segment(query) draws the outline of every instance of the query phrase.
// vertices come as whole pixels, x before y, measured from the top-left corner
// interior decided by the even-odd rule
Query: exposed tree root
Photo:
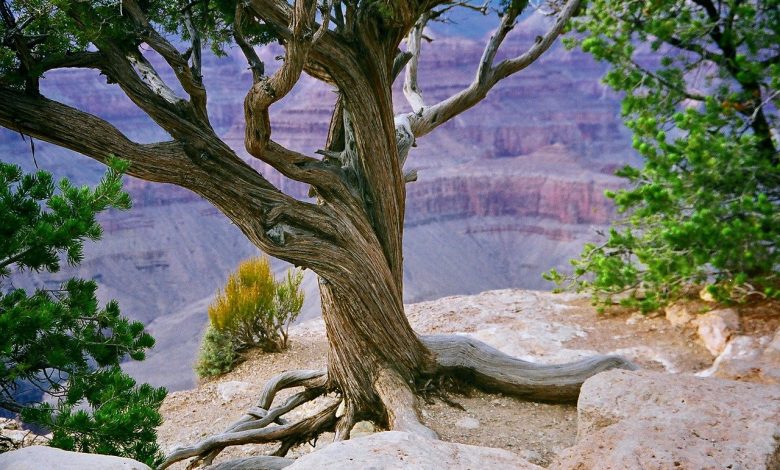
[[[343,414],[340,414],[338,410],[336,416],[339,419],[336,425],[334,441],[339,441],[348,440],[350,437],[351,431],[356,421],[356,414],[353,406],[345,401],[342,401],[339,407],[340,411],[343,407]]]
[[[227,446],[250,443],[281,442],[281,447],[276,453],[281,457],[294,445],[314,438],[322,432],[333,428],[335,424],[335,405],[315,415],[290,425],[280,417],[299,406],[320,396],[326,392],[327,375],[325,370],[299,370],[281,373],[267,382],[256,405],[248,410],[245,415],[228,427],[224,433],[212,436],[193,446],[174,450],[165,460],[159,468],[163,469],[178,461],[192,457],[196,457],[187,468],[192,468],[199,465],[210,465],[215,457]],[[288,398],[282,405],[269,409],[277,393],[281,390],[301,386],[307,389]],[[275,422],[280,426],[265,428]],[[269,460],[269,465],[281,462]]]
[[[266,427],[273,422],[282,425],[288,423],[280,417],[300,405],[314,399],[324,393],[327,380],[326,370],[293,370],[276,375],[265,384],[257,404],[248,410],[244,416],[232,424],[226,429],[225,433],[235,432]],[[291,397],[281,406],[268,411],[277,393],[282,390],[299,386],[307,387],[307,390]],[[204,465],[210,465],[214,459],[225,447],[221,447],[213,450],[201,460]],[[289,448],[283,447],[276,451],[279,456],[284,456]],[[199,462],[198,458],[189,467],[197,466]]]
[[[430,439],[438,439],[437,435],[433,430],[422,424],[418,415],[418,398],[408,384],[404,382],[398,374],[389,369],[379,371],[377,380],[374,385],[378,396],[386,409],[389,425],[392,430],[414,433]]]
[[[266,456],[232,461],[208,467],[221,470],[258,469],[277,469],[289,465],[290,460],[281,458],[294,446],[317,438],[322,432],[335,431],[335,441],[349,439],[351,430],[358,418],[371,414],[372,410],[358,410],[346,400],[330,406],[314,415],[291,424],[283,420],[282,416],[299,406],[326,393],[329,388],[326,371],[303,370],[286,372],[275,376],[266,384],[256,405],[222,433],[208,438],[190,447],[176,449],[159,468],[164,469],[174,463],[188,458],[195,457],[189,466],[210,465],[215,457],[226,447],[240,444],[279,442],[281,446],[272,454],[280,458]],[[619,356],[597,356],[570,363],[550,365],[532,363],[509,356],[486,344],[469,337],[457,335],[420,336],[424,345],[433,353],[438,367],[433,375],[426,375],[429,379],[423,392],[435,392],[437,382],[452,377],[466,379],[471,385],[537,401],[558,402],[576,402],[582,383],[588,378],[602,371],[613,368],[636,369],[632,363]],[[386,423],[390,429],[410,432],[437,440],[437,434],[422,423],[419,416],[418,393],[390,367],[376,371],[373,386],[381,410],[373,410],[375,418]],[[270,408],[278,391],[294,387],[305,387],[304,391],[294,394],[277,407]]]
[[[257,406],[264,409],[268,409],[272,403],[277,393],[284,389],[301,386],[308,388],[321,387],[325,386],[327,379],[327,374],[326,370],[296,370],[280,373],[268,381],[264,387],[259,400]]]
[[[288,424],[266,428],[235,432],[228,432],[212,436],[190,447],[179,448],[173,451],[158,468],[163,470],[176,462],[193,457],[206,456],[213,450],[235,445],[267,443],[279,441],[286,442],[292,440],[298,443],[307,441],[328,430],[333,430],[336,422],[335,413],[337,405],[333,405],[312,416],[292,424]]]
[[[595,356],[571,363],[547,365],[524,361],[508,355],[480,341],[466,336],[456,335],[421,336],[422,341],[434,354],[442,372],[464,376],[470,379],[476,386],[532,400],[548,402],[576,402],[582,383],[590,377],[602,371],[614,368],[637,369],[634,364],[620,356]]]

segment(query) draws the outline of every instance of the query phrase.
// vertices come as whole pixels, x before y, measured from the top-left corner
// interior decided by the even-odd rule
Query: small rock
[[[480,423],[477,419],[470,417],[463,417],[455,422],[455,426],[465,429],[476,429],[480,427]]]
[[[7,418],[0,418],[0,430],[4,429],[15,430],[20,428],[19,422],[13,419]]]
[[[682,327],[688,325],[695,317],[690,313],[688,305],[684,303],[676,303],[665,308],[665,317],[674,327]]]
[[[239,381],[228,381],[226,382],[222,382],[217,385],[217,392],[223,401],[227,402],[240,395],[245,395],[253,387],[250,383]]]
[[[15,430],[7,429],[2,431],[2,435],[13,443],[15,448],[22,447],[24,442],[25,438],[29,432],[22,430]]]
[[[5,418],[0,418],[0,453],[6,452],[25,447],[36,445],[45,445],[51,438],[51,434],[44,436],[39,435],[27,430],[23,430],[20,422],[13,419]]]
[[[336,418],[340,418],[344,416],[346,413],[346,402],[345,400],[341,400],[337,409],[335,415]]]
[[[730,340],[724,350],[715,360],[713,366],[695,375],[702,376],[712,376],[726,379],[756,382],[770,384],[780,384],[780,345],[780,341],[776,341],[780,336],[780,334],[776,334],[774,339],[770,337],[757,338],[750,336],[736,336]]]
[[[707,288],[706,286],[699,291],[699,296],[703,301],[707,302],[714,303],[716,300],[712,294]]]
[[[780,365],[780,327],[775,333],[774,337],[771,340],[767,346],[763,354],[768,358],[777,361]]]
[[[542,454],[536,451],[528,449],[524,449],[519,451],[519,455],[524,459],[534,464],[539,465],[543,463],[543,458]]]
[[[350,433],[350,439],[355,438],[367,436],[376,433],[376,428],[371,421],[358,421],[353,427]]]
[[[633,312],[626,321],[626,325],[634,325],[645,319],[644,315],[638,312]]]
[[[704,345],[713,356],[718,356],[723,352],[730,337],[739,330],[739,317],[733,309],[724,309],[720,310],[715,310],[699,316],[694,322],[698,329],[698,334]]]
[[[84,454],[43,446],[33,446],[5,453],[0,454],[0,469],[27,470],[53,469],[60,470],[79,470],[90,469],[113,470],[151,470],[146,465],[131,459],[97,454]]]

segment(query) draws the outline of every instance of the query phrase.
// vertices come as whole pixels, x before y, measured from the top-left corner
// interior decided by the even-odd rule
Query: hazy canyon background
[[[406,166],[419,169],[419,180],[407,186],[404,301],[414,302],[501,288],[550,289],[540,274],[554,267],[561,267],[616,216],[603,191],[621,186],[622,180],[612,175],[617,167],[637,161],[630,147],[630,138],[619,117],[619,99],[599,82],[605,68],[582,53],[567,51],[558,44],[534,65],[499,84],[483,102],[419,141]],[[158,342],[146,361],[126,366],[138,379],[177,390],[195,385],[191,366],[207,319],[207,305],[238,262],[259,252],[226,217],[195,194],[177,187],[127,178],[126,188],[135,203],[131,211],[102,213],[103,241],[86,246],[84,261],[77,267],[65,267],[58,274],[18,273],[10,279],[15,288],[55,287],[73,275],[98,282],[100,300],[117,299],[125,315],[146,323]],[[485,41],[497,21],[494,15],[471,22],[432,27],[421,58],[420,79],[427,102],[435,102],[457,92],[472,81]],[[136,141],[151,142],[167,137],[115,87],[105,85],[105,78],[90,71],[74,70],[49,74],[42,83],[44,94],[105,118]],[[274,140],[310,155],[323,146],[336,93],[306,76],[293,91],[271,109]],[[209,111],[213,127],[242,156],[249,158],[243,148],[244,118],[242,103],[252,77],[240,52],[234,48],[222,59],[206,54],[203,75],[209,94]],[[36,140],[34,157],[39,167],[80,184],[95,184],[105,170],[99,163]],[[0,159],[21,164],[27,171],[35,168],[30,143],[17,133],[0,128]],[[503,48],[507,54],[524,50],[545,28],[545,19],[533,14],[516,27]],[[301,319],[320,315],[315,275],[307,271],[305,284],[307,299]],[[303,198],[307,189],[272,172],[260,162],[252,163],[280,188]],[[396,111],[410,111],[399,86],[395,97]],[[270,64],[280,50],[267,47],[261,55]],[[280,274],[288,266],[275,260],[274,267]]]

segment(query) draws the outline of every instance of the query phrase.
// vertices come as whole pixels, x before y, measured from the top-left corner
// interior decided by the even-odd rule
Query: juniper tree
[[[96,188],[78,187],[63,179],[56,188],[51,174],[43,171],[25,175],[18,166],[0,162],[0,332],[0,409],[20,414],[24,422],[44,427],[54,433],[50,445],[70,450],[128,456],[152,464],[160,459],[155,429],[162,422],[158,409],[167,392],[144,384],[140,386],[120,369],[119,364],[126,356],[139,361],[154,342],[139,322],[132,322],[120,315],[116,301],[99,308],[94,281],[70,279],[58,289],[39,289],[32,293],[10,286],[6,279],[13,269],[58,272],[63,257],[68,264],[76,264],[82,259],[83,241],[100,239],[101,229],[95,218],[96,214],[108,208],[129,208],[129,196],[121,191],[121,174],[112,168]]]
[[[580,259],[573,260],[574,272],[566,276],[552,271],[551,278],[575,288],[594,292],[601,302],[610,304],[614,294],[630,292],[621,302],[650,311],[685,293],[689,286],[705,285],[720,300],[745,300],[748,296],[780,297],[780,210],[780,157],[778,150],[780,90],[780,2],[775,0],[727,1],[698,0],[692,1],[671,0],[647,2],[601,0],[590,2],[586,15],[576,21],[581,36],[573,43],[611,66],[603,81],[624,95],[622,109],[637,151],[644,157],[644,168],[625,168],[619,173],[630,181],[629,189],[609,194],[627,218],[614,226],[602,244],[587,245]]]
[[[580,0],[549,3],[551,20],[549,30],[520,55],[498,60],[501,46],[529,1],[505,2],[498,11],[498,24],[474,70],[474,80],[464,89],[439,102],[426,101],[417,73],[425,24],[456,7],[478,14],[488,9],[461,1],[427,0],[280,0],[122,1],[122,15],[115,0],[86,2],[4,0],[4,42],[0,100],[0,124],[104,162],[110,152],[130,161],[129,174],[149,181],[171,183],[190,189],[215,205],[264,253],[317,272],[328,343],[328,371],[287,372],[269,382],[257,408],[223,433],[172,453],[163,466],[192,457],[209,463],[224,446],[249,442],[281,442],[277,454],[324,431],[335,430],[336,440],[346,439],[355,420],[369,418],[389,428],[435,436],[419,419],[416,398],[418,390],[446,375],[467,378],[475,385],[532,399],[575,401],[582,381],[601,370],[628,365],[622,358],[600,356],[565,365],[538,365],[509,357],[475,340],[461,336],[420,337],[412,329],[404,313],[402,297],[403,258],[402,245],[406,187],[417,175],[405,167],[413,143],[479,103],[501,80],[528,67],[551,46],[580,6]],[[235,44],[244,54],[254,82],[245,93],[245,148],[252,157],[266,163],[286,177],[309,185],[313,200],[299,200],[279,190],[220,139],[210,124],[201,61],[203,44],[218,48]],[[170,140],[145,144],[133,142],[105,120],[40,95],[40,75],[64,67],[87,68],[103,74],[170,136]],[[306,155],[273,140],[269,108],[292,90],[304,72],[338,91],[326,141],[316,155]],[[268,428],[269,424],[290,409],[329,390],[341,393],[343,414],[333,406],[299,422]],[[280,68],[269,74],[255,47],[275,40],[285,48]],[[160,56],[175,74],[176,86],[170,85],[141,51],[142,44]],[[392,86],[402,73],[409,111],[394,115]],[[307,388],[282,405],[269,410],[277,390],[295,386]],[[189,41],[186,51],[179,50],[175,37]]]

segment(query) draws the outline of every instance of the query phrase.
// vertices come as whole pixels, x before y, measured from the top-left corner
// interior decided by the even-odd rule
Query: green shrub
[[[210,325],[204,336],[196,371],[200,377],[219,375],[232,369],[239,359],[239,352],[252,348],[259,348],[267,352],[276,352],[288,348],[288,328],[300,313],[303,304],[304,296],[300,290],[303,274],[296,270],[289,270],[283,280],[277,281],[266,258],[257,257],[242,262],[236,271],[229,278],[224,288],[219,291],[215,300],[208,308]]]
[[[38,290],[31,294],[22,289],[6,289],[3,280],[14,268],[59,272],[61,256],[70,264],[77,264],[82,258],[83,240],[101,238],[101,228],[95,218],[97,213],[110,207],[129,208],[130,199],[121,189],[122,162],[116,161],[96,189],[74,187],[66,180],[60,181],[58,193],[51,175],[43,171],[25,175],[18,166],[0,162],[0,332],[0,408],[20,414],[23,421],[46,427],[53,432],[52,446],[83,452],[103,453],[129,457],[154,465],[161,456],[156,441],[155,428],[162,422],[158,410],[167,391],[144,385],[137,387],[135,381],[120,370],[119,364],[126,356],[140,361],[155,342],[139,322],[132,322],[121,316],[116,302],[110,302],[103,308],[99,307],[96,297],[96,283],[73,278],[54,290]],[[20,398],[19,392],[24,386],[36,388],[55,399],[50,403]]]
[[[204,335],[200,349],[199,357],[195,367],[196,374],[202,378],[215,376],[223,374],[233,369],[239,358],[236,352],[236,346],[230,336],[209,325]]]
[[[622,94],[622,114],[633,135],[633,146],[645,161],[642,168],[625,167],[618,174],[627,180],[629,187],[608,194],[624,217],[615,223],[600,243],[587,245],[569,273],[552,271],[546,276],[563,287],[593,293],[598,304],[609,305],[614,301],[646,311],[654,310],[704,285],[716,300],[728,302],[780,297],[780,143],[776,132],[780,125],[779,103],[780,71],[776,47],[780,42],[780,12],[776,0],[759,0],[748,2],[717,2],[717,8],[711,9],[711,2],[664,0],[649,2],[593,0],[573,23],[578,34],[567,41],[610,65],[603,82]]]

